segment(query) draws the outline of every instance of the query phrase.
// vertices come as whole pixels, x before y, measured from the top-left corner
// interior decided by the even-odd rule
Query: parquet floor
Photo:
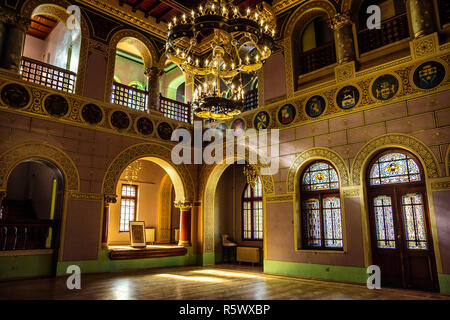
[[[160,269],[153,269],[96,274],[88,274],[82,275],[81,290],[68,290],[66,286],[66,277],[47,279],[20,280],[0,282],[0,299],[87,299],[91,300],[112,299],[126,300],[130,299],[171,300],[179,299],[196,300],[240,300],[244,299],[253,300],[306,300],[315,299],[319,300],[378,299],[414,300],[445,299],[450,300],[450,295],[406,290],[384,288],[380,290],[368,290],[365,286],[262,274],[261,268],[253,267],[227,265],[220,265],[211,267],[180,267]]]

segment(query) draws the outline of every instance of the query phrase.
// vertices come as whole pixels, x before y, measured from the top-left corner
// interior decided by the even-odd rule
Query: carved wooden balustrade
[[[147,111],[148,92],[129,86],[124,85],[113,81],[113,87],[111,99],[111,103],[127,107],[136,110],[143,111]]]
[[[298,58],[299,74],[306,74],[313,71],[336,63],[336,56],[335,45],[334,40],[328,43],[300,54]]]
[[[69,93],[73,93],[75,89],[75,83],[77,78],[77,74],[68,70],[61,68],[32,59],[23,56],[20,68],[22,79],[26,81]]]
[[[59,221],[53,220],[19,219],[21,220],[11,219],[9,220],[0,220],[0,251],[19,250],[30,250],[49,249],[54,248],[58,237],[59,227]]]
[[[358,32],[358,41],[360,54],[362,54],[395,42],[397,42],[404,39],[409,38],[409,29],[408,18],[406,13],[395,16],[395,17],[386,20],[381,23],[381,29],[368,29],[362,30]]]
[[[158,110],[162,112],[165,117],[183,122],[190,123],[192,122],[191,115],[191,108],[190,104],[183,103],[181,102],[164,97],[160,93],[159,100],[159,105]]]

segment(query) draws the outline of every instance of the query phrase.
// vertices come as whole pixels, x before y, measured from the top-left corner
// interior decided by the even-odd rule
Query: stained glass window
[[[261,180],[258,178],[255,188],[252,188],[249,184],[245,187],[242,201],[243,215],[243,240],[263,240],[263,210],[262,191],[262,187]]]
[[[394,184],[401,183],[417,182],[421,181],[420,169],[416,161],[406,154],[397,152],[398,153],[389,153],[379,158],[372,167],[370,171],[370,185]]]
[[[405,227],[407,248],[409,249],[424,250],[428,249],[427,237],[425,224],[424,209],[423,198],[422,194],[418,193],[410,193],[412,194],[407,194],[402,197],[402,204],[404,221]]]
[[[322,161],[311,163],[305,170],[302,179],[302,217],[303,245],[305,248],[324,249],[343,249],[343,244],[342,218],[341,211],[341,203],[339,193],[339,183],[338,174],[330,163]]]
[[[339,189],[339,181],[337,173],[335,169],[331,165],[326,162],[315,162],[307,168],[303,176],[302,187],[304,191],[324,190],[333,189]]]
[[[382,195],[374,198],[374,205],[375,219],[377,240],[377,244],[378,248],[383,249],[396,249],[395,238],[395,234],[393,213],[392,200],[391,196]]]
[[[131,185],[123,184],[121,192],[121,202],[120,221],[119,232],[129,232],[129,221],[135,221],[136,217],[137,203],[137,185]]]

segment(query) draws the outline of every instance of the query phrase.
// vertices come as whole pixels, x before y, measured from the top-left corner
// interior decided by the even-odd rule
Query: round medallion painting
[[[121,130],[126,129],[128,128],[130,124],[130,120],[128,116],[125,112],[121,111],[115,111],[111,116],[111,124],[116,128]]]
[[[103,115],[102,110],[97,105],[91,104],[86,104],[82,109],[82,114],[81,112],[82,117],[87,123],[92,124],[97,124],[102,121]]]
[[[153,131],[153,124],[151,120],[147,118],[143,117],[137,120],[136,125],[138,132],[144,135],[150,135]]]
[[[278,119],[281,124],[286,125],[287,125],[293,122],[295,118],[296,114],[296,110],[294,106],[291,104],[286,104],[279,110],[278,115]]]
[[[27,90],[22,85],[11,83],[3,87],[1,93],[1,98],[6,105],[13,108],[22,108],[28,105],[30,101],[30,96]]]
[[[413,79],[414,83],[418,88],[423,89],[431,89],[436,87],[444,80],[446,71],[444,66],[440,63],[435,61],[431,61],[424,63],[418,67],[415,71],[413,75]]]
[[[305,109],[306,112],[309,117],[315,118],[319,116],[324,112],[326,105],[325,99],[321,96],[317,95],[310,98],[306,104]]]
[[[67,114],[69,109],[69,105],[67,101],[64,97],[59,95],[54,94],[49,96],[45,99],[44,106],[45,110],[51,115],[59,117],[61,117]]]
[[[231,126],[231,128],[233,131],[234,136],[239,136],[244,132],[245,128],[245,123],[243,119],[237,119],[235,120],[234,120]]]
[[[372,93],[375,98],[379,100],[385,101],[390,99],[394,97],[399,89],[399,81],[395,76],[387,74],[389,75],[384,75],[377,78],[374,82],[372,86]]]
[[[168,123],[164,122],[163,122],[159,124],[157,128],[158,135],[164,140],[170,140],[171,138],[173,129],[172,128]]]
[[[357,88],[353,86],[347,86],[338,91],[336,101],[339,107],[344,110],[353,108],[354,107],[358,104],[360,97],[360,96],[359,92]]]
[[[267,129],[270,123],[270,118],[269,114],[265,111],[260,111],[256,116],[254,120],[254,126],[257,131]]]
[[[220,133],[222,136],[226,134],[226,130],[228,129],[225,123],[220,123],[215,129],[219,131],[219,135]]]

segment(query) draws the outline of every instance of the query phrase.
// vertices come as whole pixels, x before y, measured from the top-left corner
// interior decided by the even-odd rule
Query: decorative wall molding
[[[92,201],[102,201],[102,203],[104,199],[104,195],[100,194],[89,193],[75,192],[70,192],[69,195],[69,199],[72,200]]]
[[[64,177],[66,191],[79,191],[80,180],[78,171],[72,159],[63,151],[52,145],[39,143],[26,143],[15,146],[1,154],[0,155],[0,189],[6,190],[9,176],[14,168],[19,164],[27,160],[34,159],[43,159],[49,161],[59,168]]]
[[[342,194],[344,198],[349,198],[360,197],[360,192],[359,188],[343,188],[345,189],[341,189]]]
[[[367,165],[373,156],[377,151],[391,147],[397,147],[405,149],[416,155],[422,162],[428,178],[438,178],[440,174],[438,163],[432,151],[421,141],[411,136],[403,134],[393,134],[393,133],[374,138],[363,146],[356,156],[353,162],[351,172],[352,181],[353,185],[359,185],[364,183],[364,173]]]
[[[341,187],[345,187],[349,185],[349,171],[345,162],[339,154],[333,150],[328,148],[312,148],[297,154],[295,159],[288,171],[287,178],[287,193],[294,193],[299,184],[299,176],[304,167],[309,163],[314,160],[322,159],[330,162],[336,169],[338,173]]]
[[[424,58],[433,55],[439,51],[439,39],[438,34],[436,31],[435,33],[416,39],[410,42],[412,56],[417,59]]]
[[[432,191],[445,191],[450,190],[450,177],[443,177],[445,178],[433,179],[431,181],[431,187]]]
[[[267,197],[266,200],[267,203],[271,203],[288,202],[292,202],[294,198],[292,194],[287,194],[283,195],[272,195]]]

